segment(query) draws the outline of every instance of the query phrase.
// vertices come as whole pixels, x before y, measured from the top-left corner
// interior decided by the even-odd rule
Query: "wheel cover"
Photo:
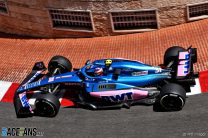
[[[56,115],[56,113],[55,106],[53,104],[46,100],[37,100],[35,104],[36,108],[37,111],[40,116],[47,116],[51,117]]]
[[[180,97],[180,96],[173,94],[167,94],[169,95],[165,95],[161,98],[160,103],[164,109],[165,108],[167,110],[173,110],[173,111],[177,110],[181,110],[183,107],[185,103],[183,99],[183,98]]]

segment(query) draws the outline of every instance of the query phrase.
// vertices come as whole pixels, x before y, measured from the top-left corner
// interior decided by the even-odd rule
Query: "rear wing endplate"
[[[177,75],[177,79],[184,78],[188,76],[194,75],[193,74],[193,64],[197,62],[197,53],[196,48],[189,48],[188,50],[183,52],[179,52],[178,59]]]

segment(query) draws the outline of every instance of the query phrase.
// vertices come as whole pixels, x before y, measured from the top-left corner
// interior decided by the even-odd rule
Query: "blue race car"
[[[73,102],[85,108],[93,109],[118,108],[124,107],[128,108],[132,105],[142,104],[149,105],[153,105],[153,109],[156,111],[179,111],[184,107],[186,99],[186,93],[190,91],[190,86],[195,84],[195,79],[199,75],[193,71],[193,64],[197,62],[197,52],[196,48],[191,48],[185,49],[178,46],[174,46],[167,49],[164,56],[164,63],[159,66],[153,66],[142,63],[142,62],[118,58],[102,59],[91,62],[89,59],[85,64],[85,66],[79,69],[72,69],[72,64],[67,58],[60,56],[54,56],[49,62],[47,71],[43,62],[37,62],[34,66],[31,73],[29,74],[16,91],[14,97],[14,105],[17,117],[27,117],[35,115],[41,116],[52,117],[56,116],[60,107],[60,103],[57,96],[62,89],[77,89],[78,91],[73,99]],[[27,98],[27,93],[30,91],[41,91],[36,99],[34,108],[30,105]]]

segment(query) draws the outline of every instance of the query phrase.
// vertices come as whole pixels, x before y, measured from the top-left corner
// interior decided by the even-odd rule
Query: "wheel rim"
[[[55,115],[56,113],[56,111],[54,105],[49,102],[49,101],[44,100],[41,100],[37,101],[35,105],[36,105],[36,109],[39,115],[42,116],[50,116],[48,117],[52,116],[51,117]]]
[[[185,103],[184,102],[184,101],[180,96],[172,94],[168,94],[170,95],[165,95],[161,98],[160,103],[164,109],[165,108],[167,110],[174,110],[172,111],[177,110],[181,110],[183,107]]]

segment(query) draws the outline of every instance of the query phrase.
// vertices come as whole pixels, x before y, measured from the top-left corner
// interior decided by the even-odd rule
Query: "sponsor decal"
[[[40,85],[40,81],[36,81],[38,82],[35,82],[28,84],[24,86],[24,89],[29,89],[33,87],[35,87],[39,85]]]
[[[2,127],[1,136],[4,137],[8,137],[13,136],[15,137],[20,136],[24,137],[22,136],[43,136],[44,134],[44,132],[37,131],[39,130],[35,127],[30,128],[20,127],[11,128],[9,127]]]
[[[134,76],[147,75],[148,73],[148,71],[141,71],[139,72],[132,72],[132,76]]]
[[[26,92],[22,92],[24,93],[19,94],[19,96],[22,106],[26,108],[29,108],[30,112],[33,113],[32,107],[30,105],[26,96]]]
[[[179,59],[183,59],[181,60],[185,59],[189,59],[190,57],[190,55],[188,51],[184,52],[180,52],[179,55]]]
[[[178,66],[178,74],[176,75],[181,76],[186,76],[189,72],[189,61],[188,60],[186,61],[180,62],[181,65]]]
[[[182,76],[187,76],[185,75],[189,74],[190,61],[189,62],[190,54],[187,52],[181,52],[179,55],[179,59],[184,59],[181,61],[179,61],[178,69],[177,76],[181,77]]]
[[[159,73],[163,71],[162,70],[161,68],[156,68],[156,69],[155,73]]]
[[[26,92],[22,92],[24,93],[19,94],[19,97],[23,107],[30,107],[29,103],[26,96]]]
[[[71,75],[67,75],[65,76],[61,76],[54,78],[56,79],[60,79],[67,78],[71,78],[73,76]]]
[[[55,78],[56,77],[50,77],[48,80],[48,82],[53,82]]]
[[[28,79],[30,80],[21,86],[26,86],[26,85],[34,80],[42,71],[37,71],[32,78]]]
[[[119,95],[109,96],[101,96],[102,99],[106,101],[115,102],[127,101],[128,100],[133,100],[132,95],[134,94],[131,92],[126,92],[128,93],[123,93]]]

